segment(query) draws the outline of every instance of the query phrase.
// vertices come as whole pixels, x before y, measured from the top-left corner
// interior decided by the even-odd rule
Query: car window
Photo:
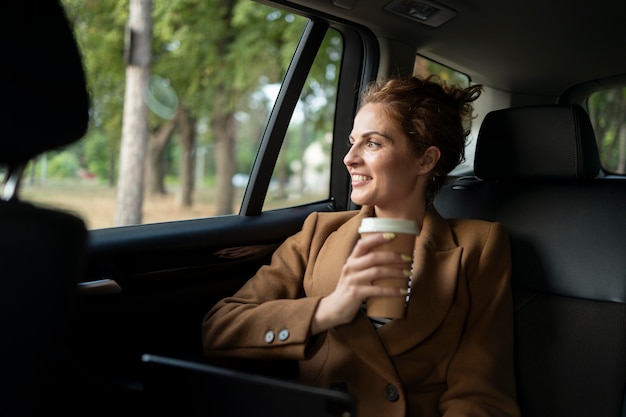
[[[414,62],[413,74],[422,78],[425,78],[431,75],[436,75],[444,82],[451,85],[459,85],[465,87],[470,85],[470,78],[465,74],[431,60],[422,56],[417,55]]]
[[[303,17],[249,1],[230,2],[234,5],[216,12],[212,2],[199,2],[192,8],[186,1],[152,1],[151,66],[142,98],[147,108],[147,139],[137,152],[144,152],[143,163],[128,164],[133,170],[123,170],[125,96],[128,90],[128,66],[132,63],[138,37],[129,24],[129,2],[63,0],[83,57],[92,104],[90,126],[84,139],[72,146],[45,154],[30,164],[22,188],[23,199],[70,210],[82,216],[90,229],[226,215],[238,213],[256,155],[278,91],[308,20]],[[293,117],[274,172],[264,209],[285,207],[328,198],[330,164],[328,139],[332,130],[338,63],[341,56],[341,39],[336,32],[329,31],[310,74]],[[139,207],[131,220],[118,215],[125,210],[133,211],[129,198]],[[133,192],[122,192],[123,184],[135,187]]]
[[[598,91],[590,95],[587,102],[588,111],[591,119],[595,134],[602,166],[605,171],[615,174],[626,174],[626,87],[621,87]]]
[[[326,35],[321,47],[317,54],[294,114],[290,122],[277,162],[263,208],[264,210],[280,208],[302,204],[328,198],[330,193],[331,151],[332,134],[334,126],[335,104],[338,82],[338,74],[342,52],[342,38],[336,30],[330,29]]]

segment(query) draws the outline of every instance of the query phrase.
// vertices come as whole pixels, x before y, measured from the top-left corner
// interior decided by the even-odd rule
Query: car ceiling
[[[626,0],[557,0],[446,0],[440,3],[456,11],[457,15],[438,27],[431,27],[389,12],[384,9],[391,0],[295,0],[291,4],[297,4],[364,25],[372,30],[378,37],[411,44],[419,54],[466,73],[473,81],[498,89],[521,94],[557,96],[570,87],[585,82],[626,74]]]

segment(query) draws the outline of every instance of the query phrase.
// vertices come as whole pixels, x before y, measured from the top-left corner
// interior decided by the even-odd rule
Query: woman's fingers
[[[317,314],[317,321],[314,327],[316,332],[331,327],[351,321],[362,305],[362,301],[372,297],[391,296],[406,296],[411,272],[411,256],[407,254],[401,254],[389,251],[378,251],[377,248],[394,238],[393,234],[386,234],[380,233],[365,237],[358,241],[342,269],[340,279],[333,293],[323,299],[318,308]],[[376,279],[387,278],[397,279],[407,285],[401,284],[399,288],[386,287],[373,285]]]
[[[375,248],[389,242],[395,238],[395,234],[391,233],[378,233],[363,237],[357,241],[352,253],[353,256],[361,256],[371,251]]]
[[[381,262],[362,268],[353,268],[349,265],[344,265],[344,273],[346,280],[354,284],[371,285],[375,280],[383,278],[389,278],[408,279],[411,274],[410,265],[396,257],[390,257],[384,256],[388,260],[385,262]],[[384,257],[376,257],[374,258],[382,258]]]
[[[372,269],[371,274],[384,274],[384,271],[377,270],[376,268],[388,266],[405,270],[411,268],[412,258],[410,254],[400,254],[395,252],[375,249],[387,242],[393,238],[381,233],[377,234],[365,237],[359,240],[355,246],[352,253],[344,266],[344,273],[355,272],[368,269]]]
[[[397,253],[386,251],[366,251],[362,250],[374,248],[385,242],[384,237],[378,235],[366,238],[361,246],[353,252],[343,267],[337,290],[345,297],[355,303],[370,297],[380,296],[403,295],[403,291],[397,288],[388,288],[372,285],[377,279],[386,278],[405,280],[408,288],[408,282],[411,275],[411,258]]]

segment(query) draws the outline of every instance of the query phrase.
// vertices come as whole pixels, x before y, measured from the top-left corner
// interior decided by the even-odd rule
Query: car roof
[[[447,0],[440,5],[456,12],[455,16],[436,28],[385,10],[392,0],[294,0],[293,3],[334,16],[358,23],[370,29],[377,37],[412,45],[419,54],[469,75],[473,82],[485,84],[493,88],[519,94],[553,96],[558,96],[570,87],[582,83],[626,74],[626,26],[623,19],[626,14],[626,3],[622,0],[581,0],[577,1],[551,0]],[[426,4],[438,6],[435,2],[423,0]]]

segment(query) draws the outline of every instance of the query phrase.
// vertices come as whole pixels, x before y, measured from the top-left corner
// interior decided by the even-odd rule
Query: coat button
[[[399,397],[399,393],[397,387],[391,384],[388,384],[385,389],[385,396],[388,401],[393,402],[397,401]]]
[[[278,339],[281,341],[286,341],[288,338],[290,334],[288,330],[287,329],[283,329],[279,331],[278,335]]]
[[[347,386],[345,382],[343,381],[338,380],[331,383],[329,388],[334,391],[347,392]]]
[[[264,339],[266,343],[272,343],[274,340],[275,336],[273,331],[272,330],[268,330],[265,334]]]

